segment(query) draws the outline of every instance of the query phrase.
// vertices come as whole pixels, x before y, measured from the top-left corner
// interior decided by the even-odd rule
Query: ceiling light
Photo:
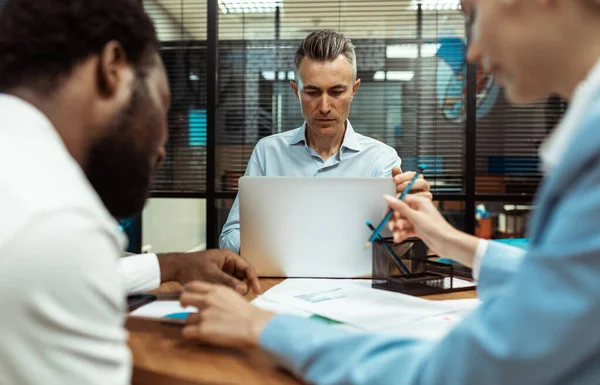
[[[460,10],[460,0],[412,0],[409,8],[415,11],[418,7],[418,4],[421,4],[423,10]]]
[[[390,45],[386,47],[386,58],[411,58],[413,59],[418,58],[418,44],[399,44],[397,45]],[[441,44],[422,44],[421,47],[421,57],[434,57]]]
[[[270,13],[275,12],[276,8],[282,6],[282,0],[219,0],[219,7],[223,13]]]
[[[266,80],[272,81],[275,80],[275,72],[273,71],[263,71],[262,73],[262,77]]]
[[[381,81],[385,80],[392,81],[409,81],[413,79],[414,75],[414,71],[377,71],[374,75],[373,79],[377,81]]]
[[[378,81],[382,81],[385,80],[385,71],[378,71],[376,72],[375,73],[373,79]]]

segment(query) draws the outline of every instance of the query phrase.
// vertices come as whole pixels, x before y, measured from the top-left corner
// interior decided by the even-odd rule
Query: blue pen
[[[393,214],[393,210],[390,209],[371,236],[367,243],[366,242],[365,248],[370,247],[380,234],[384,227],[388,222],[391,218]],[[411,180],[406,189],[404,190],[398,200],[403,200],[406,195],[410,190],[415,182],[426,168],[425,164],[421,164],[417,169],[415,176]]]
[[[400,259],[396,254],[394,251],[388,244],[384,242],[384,245],[387,250],[389,255],[393,258],[396,263],[406,274],[410,274],[410,272],[406,266]],[[375,231],[375,229],[373,225],[372,225],[370,221],[365,222],[369,228],[373,231]],[[379,235],[378,238],[380,239],[384,239]]]

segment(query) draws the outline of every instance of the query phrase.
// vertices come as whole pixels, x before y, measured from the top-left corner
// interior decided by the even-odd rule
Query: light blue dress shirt
[[[529,224],[529,247],[525,250],[491,241],[482,262],[477,292],[483,304],[439,341],[427,341],[403,337],[356,333],[333,328],[322,323],[286,315],[278,315],[267,325],[260,338],[261,346],[280,360],[281,364],[311,383],[321,384],[436,385],[442,384],[473,385],[584,385],[600,383],[600,86],[582,114],[573,138],[566,148],[563,159],[541,185],[534,203],[536,209]]]
[[[401,161],[395,149],[377,140],[356,133],[348,120],[344,138],[339,152],[325,161],[321,157],[318,153],[307,145],[305,137],[306,124],[296,129],[267,137],[260,140],[253,151],[246,170],[245,176],[282,176],[305,177],[391,177],[391,171],[393,167],[400,167]],[[219,241],[220,247],[239,252],[240,247],[239,204],[237,196],[223,229]]]

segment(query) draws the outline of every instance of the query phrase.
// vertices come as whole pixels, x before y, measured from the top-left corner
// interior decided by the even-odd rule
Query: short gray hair
[[[307,57],[313,60],[322,62],[335,60],[339,55],[344,54],[351,66],[355,80],[357,76],[356,55],[355,48],[350,39],[346,37],[342,34],[332,30],[317,30],[308,35],[300,44],[295,56],[295,71],[297,75],[303,57]]]

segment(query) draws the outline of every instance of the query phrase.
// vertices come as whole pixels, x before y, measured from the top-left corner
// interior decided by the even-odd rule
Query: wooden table
[[[126,325],[129,332],[129,346],[132,352],[134,365],[132,384],[137,385],[202,385],[206,384],[229,385],[245,384],[249,385],[292,384],[302,384],[297,379],[277,368],[273,361],[263,353],[257,350],[243,351],[210,347],[184,341],[180,336],[181,326],[165,324],[158,322],[130,318]],[[475,290],[463,292],[423,297],[436,300],[447,299],[476,298]],[[181,291],[181,285],[174,283],[164,285],[157,291],[157,295],[171,295]],[[264,292],[279,283],[282,279],[262,279],[261,284]],[[251,300],[256,297],[250,293],[246,299]]]

